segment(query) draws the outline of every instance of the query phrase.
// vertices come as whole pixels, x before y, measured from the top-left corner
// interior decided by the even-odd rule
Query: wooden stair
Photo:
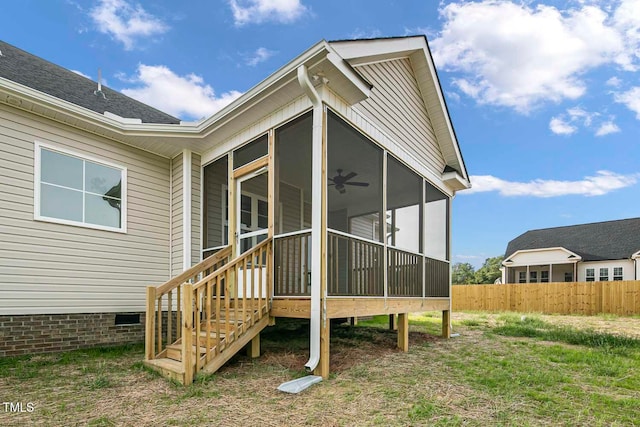
[[[259,350],[259,334],[269,323],[270,299],[262,295],[271,295],[271,266],[272,240],[268,239],[233,260],[228,260],[229,251],[212,256],[161,286],[147,288],[147,306],[145,352],[145,365],[169,378],[186,385],[192,382],[195,374],[215,372],[250,342],[253,357],[257,357]]]
[[[239,334],[240,339],[235,339],[236,330],[234,325],[228,336],[224,332],[220,332],[220,342],[218,349],[214,343],[208,350],[212,353],[218,353],[199,370],[204,373],[212,373],[216,371],[254,339],[269,323],[269,317],[265,316],[252,325],[246,322],[240,322],[239,329],[243,332]],[[144,364],[157,371],[167,378],[174,380],[182,384],[185,384],[185,372],[182,355],[183,351],[182,338],[178,338],[172,345],[167,345],[163,357],[145,361]],[[192,365],[196,365],[196,357],[205,357],[207,350],[207,342],[216,343],[217,334],[212,331],[209,335],[206,331],[206,324],[203,324],[198,341],[200,346],[192,345],[191,349]],[[192,342],[196,342],[194,332]],[[224,330],[224,324],[222,324],[221,331]]]

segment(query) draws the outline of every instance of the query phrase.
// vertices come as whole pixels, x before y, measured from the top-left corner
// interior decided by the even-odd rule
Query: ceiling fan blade
[[[353,172],[350,172],[350,173],[344,176],[343,179],[345,181],[347,181],[351,179],[356,176],[357,176],[357,173]]]
[[[345,182],[344,185],[348,185],[364,187],[368,187],[369,185],[369,183],[361,182]]]
[[[334,183],[329,183],[328,186],[333,186],[337,184]]]

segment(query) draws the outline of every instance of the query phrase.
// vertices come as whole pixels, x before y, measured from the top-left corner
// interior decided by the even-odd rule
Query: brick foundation
[[[0,315],[0,357],[29,354],[55,352],[100,346],[104,346],[144,342],[144,313],[140,313],[140,324],[115,325],[116,313],[85,313],[82,314],[12,315]]]

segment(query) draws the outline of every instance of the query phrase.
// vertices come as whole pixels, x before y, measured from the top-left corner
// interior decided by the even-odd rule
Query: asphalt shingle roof
[[[74,104],[102,114],[106,111],[125,118],[141,119],[143,123],[174,124],[180,124],[179,119],[102,85],[102,91],[106,97],[94,94],[97,88],[97,83],[76,73],[31,54],[0,40],[0,76],[7,79]]]
[[[581,256],[584,261],[612,260],[627,259],[640,250],[640,218],[626,219],[577,225],[534,230],[528,231],[509,242],[506,250],[505,257],[511,256],[515,252],[519,250],[555,247],[563,247]]]

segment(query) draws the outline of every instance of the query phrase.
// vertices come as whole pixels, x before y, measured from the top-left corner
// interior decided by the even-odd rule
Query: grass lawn
[[[188,388],[170,382],[142,368],[142,345],[0,359],[0,398],[4,402],[34,403],[34,412],[8,413],[0,405],[0,425],[91,425],[95,426],[228,425],[288,426],[293,425],[349,426],[358,425],[469,425],[476,426],[499,425],[527,426],[552,425],[640,425],[640,318],[556,316],[474,313],[453,313],[453,329],[461,335],[450,340],[439,339],[440,312],[410,316],[410,351],[404,354],[395,349],[396,333],[387,329],[387,317],[379,317],[352,327],[344,325],[332,328],[331,378],[295,396],[276,391],[278,384],[305,374],[302,368],[307,358],[308,324],[283,320],[262,334],[263,356],[254,360],[237,355],[216,374],[199,378]]]

